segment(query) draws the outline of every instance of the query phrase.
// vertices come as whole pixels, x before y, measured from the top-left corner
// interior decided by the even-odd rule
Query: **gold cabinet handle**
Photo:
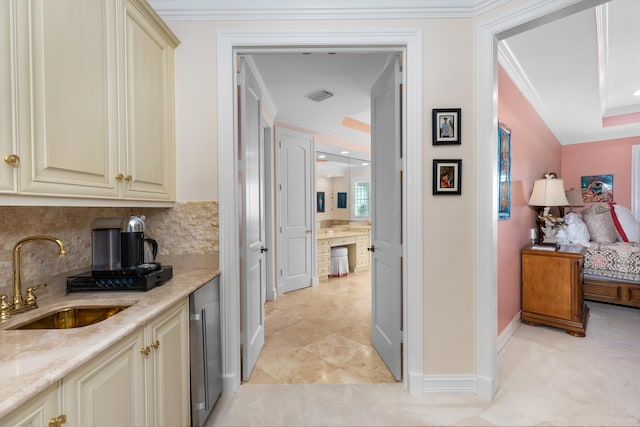
[[[124,178],[125,181],[128,182],[132,181],[133,179],[131,175],[126,175]]]
[[[124,179],[124,175],[120,173],[116,175],[115,174],[115,179],[118,181],[122,181]]]
[[[12,167],[15,168],[19,167],[20,163],[20,157],[17,155],[12,154],[12,155],[5,156],[4,159],[5,163],[6,163]]]
[[[153,341],[150,345],[153,349],[158,349],[160,345],[160,344],[159,340],[155,340],[157,341]]]
[[[141,353],[146,356],[149,355],[150,351],[150,347],[148,346],[147,346],[140,349],[140,353]]]
[[[67,422],[67,418],[64,414],[57,417],[53,418],[50,419],[48,425],[50,427],[60,427]]]

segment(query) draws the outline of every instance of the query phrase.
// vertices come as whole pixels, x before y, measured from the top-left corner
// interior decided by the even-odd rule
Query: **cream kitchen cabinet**
[[[27,427],[41,427],[45,426],[56,427],[62,426],[66,418],[62,413],[61,404],[60,382],[58,382],[40,393],[35,397],[15,411],[0,420],[0,426]]]
[[[147,397],[148,406],[146,420],[148,426],[188,426],[190,421],[190,373],[189,336],[189,320],[188,301],[186,298],[183,302],[171,309],[164,315],[149,323],[146,329],[146,342],[150,350],[146,357]]]
[[[13,42],[12,28],[13,20],[12,16],[15,5],[13,0],[0,0],[0,155],[0,192],[16,193],[17,189],[17,172],[15,166],[16,158],[10,156],[17,152],[17,140],[15,136],[15,122],[13,118],[16,110],[14,83],[15,74],[12,69],[15,64],[15,46]]]
[[[126,166],[122,164],[123,178],[123,197],[135,199],[148,199],[175,200],[175,141],[173,100],[174,94],[174,61],[173,50],[179,42],[159,18],[149,19],[156,16],[145,1],[126,1],[125,51],[126,75],[126,142]]]
[[[189,426],[190,415],[189,392],[188,315],[188,306],[186,299],[113,346],[106,352],[64,378],[63,387],[65,409],[68,425],[73,426],[100,425],[175,426]]]
[[[93,1],[61,0],[54,2],[43,0],[5,0],[1,7],[9,9],[8,19],[15,34],[9,34],[10,47],[14,48],[15,76],[2,76],[2,90],[8,83],[16,97],[14,118],[10,123],[15,126],[14,151],[10,151],[4,135],[1,147],[4,152],[2,157],[13,155],[20,157],[16,183],[12,187],[5,184],[8,165],[0,176],[0,191],[26,196],[38,196],[88,199],[170,201],[175,200],[175,143],[173,115],[173,49],[180,43],[144,0],[97,0]]]

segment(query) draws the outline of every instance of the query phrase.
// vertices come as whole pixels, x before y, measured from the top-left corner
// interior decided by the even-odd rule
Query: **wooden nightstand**
[[[536,326],[541,324],[564,329],[570,334],[579,337],[585,336],[589,310],[583,299],[583,280],[582,269],[584,248],[580,249],[572,246],[573,252],[559,250],[555,251],[536,250],[529,248],[523,249],[521,253],[522,263],[522,313],[521,318],[523,323]]]

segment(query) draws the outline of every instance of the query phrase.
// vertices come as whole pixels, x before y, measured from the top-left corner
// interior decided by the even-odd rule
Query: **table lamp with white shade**
[[[562,207],[570,205],[565,194],[563,179],[559,179],[555,173],[547,173],[544,179],[535,180],[532,193],[528,203],[530,206],[534,206],[538,208],[538,216],[537,220],[538,232],[538,244],[555,244],[555,234],[553,230],[553,225],[557,222],[557,218],[550,214],[551,207]]]

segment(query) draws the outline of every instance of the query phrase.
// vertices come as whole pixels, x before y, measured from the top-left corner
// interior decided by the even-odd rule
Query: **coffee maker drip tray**
[[[67,293],[87,291],[100,291],[104,290],[123,291],[127,290],[134,291],[145,291],[161,285],[172,278],[172,266],[163,266],[158,263],[141,265],[136,268],[111,271],[90,271],[73,276],[67,277]]]

